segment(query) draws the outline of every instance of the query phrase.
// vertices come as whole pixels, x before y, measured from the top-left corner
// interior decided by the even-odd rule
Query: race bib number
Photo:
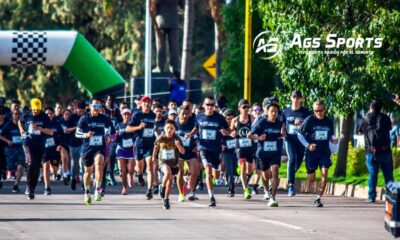
[[[154,129],[152,128],[144,128],[143,133],[143,137],[149,138],[154,136]]]
[[[300,126],[297,126],[293,124],[289,124],[288,127],[288,134],[294,135],[292,134],[297,134],[300,128]]]
[[[227,149],[234,149],[236,146],[236,140],[232,139],[234,140],[228,140],[226,141],[226,145]]]
[[[203,130],[201,135],[202,139],[207,140],[216,140],[216,130],[213,130],[205,129]]]
[[[122,145],[124,148],[128,148],[133,146],[133,142],[131,138],[129,139],[122,139]]]
[[[252,145],[251,140],[247,138],[240,138],[239,141],[239,147],[243,148],[244,147],[251,147]]]
[[[275,141],[265,141],[264,144],[264,151],[270,152],[273,151],[277,151],[277,142]]]
[[[92,146],[99,146],[103,145],[103,137],[101,136],[92,136],[89,141],[89,145]]]
[[[33,125],[30,125],[28,130],[28,134],[29,133],[32,135],[41,135],[41,132],[38,130],[33,129],[32,126]]]
[[[55,146],[55,142],[54,138],[47,138],[46,141],[45,146],[46,148],[53,147]]]
[[[12,138],[12,142],[15,144],[20,144],[21,142],[21,137],[19,136],[13,136]]]
[[[328,138],[328,131],[324,130],[317,130],[315,133],[315,140],[327,140]]]
[[[161,152],[161,159],[166,160],[173,159],[177,158],[175,156],[175,150],[171,149],[173,150],[169,149],[163,149]]]
[[[180,136],[180,138],[182,142],[184,147],[189,147],[190,145],[190,138],[186,139],[184,136]]]

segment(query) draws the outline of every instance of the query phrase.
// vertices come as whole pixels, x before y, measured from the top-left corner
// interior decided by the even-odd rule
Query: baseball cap
[[[151,101],[151,100],[150,96],[145,96],[141,97],[140,101],[142,102],[145,101]]]
[[[273,102],[269,99],[271,98],[266,97],[268,98],[264,98],[263,102],[262,103],[263,108],[264,107],[271,104]]]
[[[123,108],[122,115],[127,114],[131,114],[131,110],[127,108],[125,108],[124,110]]]
[[[292,92],[291,95],[293,97],[302,98],[302,95],[300,91],[296,90]]]
[[[249,106],[249,104],[248,100],[244,99],[241,99],[238,104],[238,107],[247,106]]]
[[[177,115],[177,111],[172,109],[173,110],[169,110],[168,115],[174,114]]]
[[[33,110],[42,110],[42,104],[41,100],[37,98],[33,98],[34,99],[31,99],[30,103],[32,111]]]
[[[273,101],[279,102],[278,98],[275,96],[273,96],[269,98],[272,104]]]

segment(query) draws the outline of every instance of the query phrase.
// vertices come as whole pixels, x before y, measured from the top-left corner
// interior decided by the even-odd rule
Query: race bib
[[[12,142],[15,144],[20,144],[21,142],[21,137],[19,136],[12,136]]]
[[[31,124],[30,126],[29,124],[28,134],[29,133],[32,135],[41,135],[41,132],[38,130],[33,129]]]
[[[294,135],[292,134],[297,134],[300,128],[300,126],[297,126],[293,124],[289,124],[288,127],[288,134]]]
[[[143,131],[143,137],[149,138],[154,136],[154,129],[152,128],[144,128]]]
[[[317,130],[315,133],[315,140],[328,140],[328,131],[326,130]]]
[[[61,125],[62,128],[64,133],[66,133],[67,127],[65,125]]]
[[[180,138],[182,142],[184,147],[189,147],[190,145],[190,138],[186,139],[184,136],[180,136]]]
[[[226,141],[226,145],[227,149],[234,149],[236,146],[236,140],[234,139],[232,140],[228,140]]]
[[[252,145],[252,143],[250,139],[246,138],[240,138],[239,141],[239,147],[243,148],[244,147],[251,147]]]
[[[202,139],[207,140],[216,140],[216,130],[213,130],[205,129],[203,130],[201,135]]]
[[[169,149],[162,149],[161,154],[161,159],[166,160],[173,159],[177,158],[175,156],[175,150],[171,149],[173,150]]]
[[[122,145],[124,148],[128,148],[133,146],[133,142],[131,138],[129,139],[122,139]]]
[[[55,142],[54,138],[50,137],[52,138],[47,138],[46,141],[45,146],[46,148],[53,147],[55,146]]]
[[[277,142],[275,141],[265,141],[264,144],[264,151],[270,152],[273,151],[277,151]]]
[[[89,145],[92,146],[99,146],[103,145],[103,137],[101,136],[92,136],[89,141]]]

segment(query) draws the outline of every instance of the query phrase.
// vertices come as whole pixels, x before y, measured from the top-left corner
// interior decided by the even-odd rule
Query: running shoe
[[[267,201],[270,199],[270,195],[268,191],[266,192],[265,193],[263,197],[264,200]]]
[[[214,196],[213,195],[210,199],[210,202],[209,207],[215,207],[216,205],[216,201]]]
[[[33,200],[35,197],[34,192],[29,192],[27,196],[28,201],[29,200]]]
[[[257,188],[253,188],[252,191],[252,195],[258,195],[259,193]]]
[[[18,185],[14,185],[12,191],[14,193],[19,193],[20,191]]]
[[[92,204],[92,200],[90,194],[86,193],[84,199],[85,204],[87,205],[91,205]]]
[[[0,189],[2,189],[3,185],[3,183],[0,179]]]
[[[185,202],[185,195],[183,194],[179,194],[178,201],[179,202]]]
[[[151,200],[153,197],[152,190],[150,189],[148,189],[145,196],[146,196],[147,200]]]
[[[121,194],[124,195],[128,195],[128,192],[126,188],[123,188]]]
[[[163,199],[165,198],[162,199],[163,205],[163,209],[168,210],[166,209],[170,209],[169,199]]]
[[[291,197],[295,196],[296,195],[294,186],[292,185],[288,187],[288,196]]]
[[[161,199],[164,199],[165,197],[165,188],[163,188],[161,184],[157,187],[159,188],[158,194]]]
[[[141,174],[139,175],[138,176],[138,180],[139,186],[142,186],[143,187],[145,183],[143,177],[143,175]]]
[[[323,205],[320,199],[321,198],[316,198],[318,199],[315,199],[314,203],[314,207],[323,207]]]
[[[228,197],[234,197],[235,193],[234,190],[229,190],[228,193]]]
[[[154,187],[153,190],[153,194],[156,195],[159,193],[159,188],[158,187]]]
[[[77,183],[75,178],[73,178],[71,182],[71,190],[74,190],[75,192],[76,188],[76,183]]]
[[[194,192],[192,192],[190,193],[189,194],[188,200],[190,201],[193,201],[197,199]]]
[[[51,190],[48,186],[48,188],[45,188],[44,193],[44,195],[49,196],[47,195],[51,195]]]
[[[251,199],[251,193],[249,188],[245,188],[244,193],[244,198],[248,200]]]
[[[108,177],[109,182],[111,186],[115,186],[116,185],[116,181],[113,174],[110,173]]]
[[[100,190],[96,190],[95,193],[95,197],[94,195],[95,201],[102,201],[102,198]]]
[[[69,182],[67,177],[64,177],[63,180],[63,182],[65,186],[69,185]]]
[[[269,203],[268,201],[268,206],[271,207],[278,207],[278,203],[274,198],[270,198]]]

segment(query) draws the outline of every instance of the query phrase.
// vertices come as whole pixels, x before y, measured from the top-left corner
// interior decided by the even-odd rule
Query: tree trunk
[[[221,0],[209,0],[209,5],[211,12],[211,14],[215,24],[214,26],[215,36],[215,43],[216,63],[216,67],[217,79],[221,74],[222,53],[222,42],[224,41],[225,37],[222,30],[221,29],[223,18],[222,20],[222,15],[221,10],[222,12]]]
[[[191,56],[192,46],[193,32],[194,10],[194,0],[185,0],[184,16],[183,37],[182,59],[181,70],[181,79],[185,80],[187,82],[188,90],[190,90],[190,82],[189,82],[191,75]],[[190,96],[190,92],[188,92],[187,96]]]
[[[349,147],[348,146],[350,141],[352,141],[354,136],[354,112],[351,112],[348,116],[344,117],[341,116],[340,118],[341,132],[339,148],[335,171],[334,174],[335,177],[345,177],[346,175],[347,156]]]

